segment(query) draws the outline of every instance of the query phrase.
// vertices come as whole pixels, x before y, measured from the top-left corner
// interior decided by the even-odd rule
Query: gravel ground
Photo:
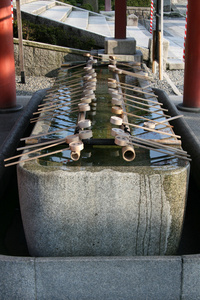
[[[47,88],[50,88],[53,84],[55,80],[55,78],[50,78],[43,76],[35,77],[37,76],[25,76],[25,84],[22,84],[21,82],[21,78],[20,76],[16,76],[16,92],[17,96],[21,96],[20,95],[24,96],[33,95],[36,91]]]
[[[49,88],[53,85],[55,78],[50,78],[42,76],[40,77],[26,76],[25,79],[26,83],[24,84],[20,83],[21,79],[21,77],[20,76],[16,76],[16,85],[17,95],[31,95],[35,92],[41,89],[48,88]],[[172,71],[166,71],[167,74],[171,80],[182,94],[183,94],[184,70],[174,70]],[[161,89],[165,91],[170,95],[174,95],[175,94],[170,84],[164,78],[161,82],[158,78],[158,75],[154,76],[153,75],[154,81],[154,82],[153,86],[157,88]],[[152,75],[151,71],[149,68],[148,70],[149,72],[152,77]]]
[[[166,73],[169,77],[173,83],[179,91],[182,95],[183,94],[184,76],[184,70],[175,70],[171,71],[166,71]],[[167,82],[165,78],[161,81],[158,78],[158,76],[154,77],[153,75],[155,81],[154,86],[155,87],[163,90],[167,92],[168,95],[175,95],[175,93],[173,90],[171,85]]]

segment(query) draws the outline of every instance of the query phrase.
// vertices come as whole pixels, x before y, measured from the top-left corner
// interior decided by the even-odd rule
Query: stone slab
[[[105,17],[101,15],[97,16],[91,16],[89,15],[87,30],[103,36],[106,37],[110,37],[111,35],[110,29]]]
[[[3,300],[13,299],[18,300],[31,300],[36,299],[35,288],[35,274],[34,259],[32,258],[11,257],[5,256],[0,256],[0,272],[1,276],[0,285],[0,299]]]
[[[54,76],[57,74],[57,70],[59,69],[61,64],[65,61],[83,61],[83,54],[86,51],[75,49],[69,48],[53,45],[47,44],[31,41],[25,41],[24,39],[23,44],[25,62],[26,76]],[[15,59],[16,73],[20,75],[20,65],[18,53],[19,53],[19,40],[14,38],[14,47]]]
[[[159,257],[144,258],[132,257],[123,258],[109,257],[97,258],[91,257],[76,258],[58,258],[44,259],[40,258],[36,259],[36,278],[37,300],[45,299],[74,300],[127,300],[134,299],[141,300],[145,299],[158,300],[180,299],[181,291],[181,261],[180,257],[167,257],[163,258]]]
[[[71,26],[74,26],[80,28],[87,29],[88,24],[88,20],[89,12],[84,10],[79,10],[81,11],[72,11],[65,21],[65,24],[67,24]]]
[[[47,10],[40,14],[40,16],[47,18],[52,19],[56,21],[62,21],[66,19],[66,18],[70,13],[72,9],[71,6],[66,6],[56,5],[50,9]]]
[[[199,277],[200,271],[200,255],[190,255],[186,256],[183,256],[183,274],[182,293],[182,298],[180,299],[187,300],[192,300],[199,299],[200,295],[200,275]]]
[[[23,11],[34,14],[38,14],[43,12],[47,9],[48,9],[49,4],[54,6],[55,4],[56,3],[52,3],[49,1],[34,1],[36,2],[31,2],[25,3],[21,5],[21,11]]]
[[[185,64],[182,60],[176,59],[167,59],[166,68],[170,70],[184,70],[185,66]]]
[[[130,55],[134,55],[136,52],[136,41],[134,38],[120,39],[110,38],[106,38],[105,41],[105,53],[108,54],[121,54],[126,55],[124,54]]]

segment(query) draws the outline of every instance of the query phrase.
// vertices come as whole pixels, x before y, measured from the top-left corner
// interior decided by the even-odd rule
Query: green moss
[[[87,50],[91,50],[91,48],[95,48],[95,40],[91,38],[88,38],[84,36],[79,36],[75,35],[72,33],[67,32],[61,27],[48,26],[43,24],[34,24],[27,20],[23,20],[22,23],[23,39],[27,40],[40,42],[55,45],[80,49]],[[17,21],[15,21],[13,26],[14,36],[14,37],[18,38]]]
[[[127,0],[127,6],[131,6],[142,7],[150,7],[151,3],[151,0]]]
[[[61,2],[75,6],[77,6],[77,1],[75,0],[58,0]]]
[[[85,4],[84,4],[80,7],[82,8],[90,11],[94,11],[94,10],[91,4],[87,3]]]

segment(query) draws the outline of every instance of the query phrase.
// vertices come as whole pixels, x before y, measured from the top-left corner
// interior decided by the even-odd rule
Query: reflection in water
[[[57,154],[48,156],[39,160],[42,165],[56,165],[79,166],[85,167],[88,166],[150,166],[154,167],[165,166],[172,166],[176,167],[183,164],[183,161],[173,157],[151,150],[135,147],[136,157],[132,162],[127,162],[123,160],[120,147],[116,146],[102,145],[85,145],[85,148],[82,152],[79,161],[73,161],[70,157],[70,150],[64,151]],[[97,88],[95,92],[96,100],[91,106],[91,111],[86,113],[86,118],[91,120],[92,124],[93,139],[114,139],[111,135],[111,128],[114,127],[110,122],[110,117],[113,115],[111,111],[112,105],[107,83],[108,79],[111,75],[107,68],[101,68],[96,68],[97,76]],[[58,139],[74,133],[74,128],[66,129],[77,124],[77,112],[72,112],[70,111],[77,107],[77,103],[80,99],[80,94],[73,94],[70,98],[69,89],[63,85],[58,91],[57,97],[60,101],[60,107],[55,110],[54,115],[59,114],[52,119],[51,125],[49,130],[53,134],[47,138]],[[154,112],[160,107],[157,105],[153,105],[146,111],[141,110],[131,106],[126,106],[127,112],[150,119],[156,119],[160,121],[164,120],[164,117]],[[161,136],[160,134],[146,131],[140,128],[131,127],[130,130],[131,134],[145,139],[157,139],[166,138],[166,136]],[[142,126],[144,121],[140,118],[129,116],[127,121]],[[141,98],[141,94],[123,89],[122,91],[130,95],[134,95]],[[59,128],[63,128],[63,131],[54,134],[53,132]],[[161,129],[165,127],[164,125],[158,125],[157,129]],[[69,75],[66,75],[66,82],[69,81]],[[121,80],[126,80],[123,74]],[[80,79],[80,89],[82,85],[82,81]],[[64,145],[59,148],[67,148]],[[138,107],[142,107],[142,105],[137,104]],[[47,151],[51,152],[53,150],[46,150]],[[74,74],[72,70],[71,75]]]

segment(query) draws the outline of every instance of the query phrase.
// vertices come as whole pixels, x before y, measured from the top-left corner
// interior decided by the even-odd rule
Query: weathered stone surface
[[[185,205],[185,199],[187,191],[187,167],[155,172],[145,167],[124,169],[120,167],[104,169],[92,167],[84,171],[74,168],[66,170],[40,166],[36,161],[18,167],[20,203],[25,232],[30,254],[34,256],[92,256],[101,255],[105,256],[128,255],[155,255],[174,254],[178,246],[181,232]]]
[[[139,20],[140,20],[144,19],[149,18],[150,14],[150,7],[135,7],[127,6],[127,15],[129,15],[133,14],[137,16]]]
[[[64,61],[79,61],[77,60],[83,61],[83,56],[82,56],[85,51],[79,50],[63,47],[46,44],[30,41],[23,41],[24,57],[25,71],[27,76],[44,76],[52,73],[59,68]],[[18,39],[14,39],[14,51],[16,68],[16,72],[19,76],[21,74],[19,62],[19,58]]]
[[[184,70],[185,66],[185,64],[182,60],[176,59],[178,60],[172,59],[167,59],[166,68],[170,70]]]
[[[29,250],[32,256],[118,256],[149,255],[168,255],[176,253],[181,235],[187,192],[189,163],[182,160],[159,162],[154,165],[150,159],[158,159],[157,155],[147,151],[137,149],[136,159],[131,164],[115,158],[115,152],[120,152],[111,146],[111,153],[107,153],[107,147],[101,145],[98,152],[91,154],[91,160],[86,160],[84,155],[88,153],[88,149],[84,149],[81,160],[74,165],[69,160],[70,152],[65,154],[66,160],[58,164],[51,156],[50,161],[36,161],[22,162],[18,167],[18,176],[20,204],[25,233]],[[49,128],[49,122],[37,122],[32,135],[47,132]],[[110,132],[107,116],[103,122],[100,118],[102,124],[100,137],[104,131]],[[172,128],[166,128],[171,136]],[[143,86],[147,83],[142,81],[139,85]]]
[[[183,256],[183,272],[182,291],[182,299],[185,300],[189,300],[198,299],[200,294],[200,275],[199,277],[200,271],[200,256],[199,254],[197,255],[193,255]]]
[[[106,38],[105,41],[105,53],[108,54],[115,54],[134,55],[136,52],[136,41],[134,38],[120,39],[110,38]]]
[[[127,19],[127,25],[130,26],[138,26],[138,17],[134,14],[132,14],[128,16]]]
[[[32,258],[10,257],[0,255],[0,271],[1,275],[0,286],[0,300],[14,299],[19,300],[23,299],[26,300],[31,300],[36,298],[35,291],[35,272],[34,261]]]
[[[181,257],[166,257],[162,258],[158,257],[126,257],[122,258],[104,257],[88,257],[78,258],[40,258],[36,259],[36,281],[37,299],[55,299],[64,300],[68,299],[75,300],[100,300],[104,299],[109,300],[126,300],[135,299],[140,300],[147,299],[156,300],[160,299],[165,300],[181,298]]]
[[[163,67],[164,71],[166,69],[168,54],[169,45],[169,41],[165,39],[163,39]],[[150,62],[149,60],[150,66],[152,62],[152,55],[153,43],[152,39],[149,39],[149,58]]]

